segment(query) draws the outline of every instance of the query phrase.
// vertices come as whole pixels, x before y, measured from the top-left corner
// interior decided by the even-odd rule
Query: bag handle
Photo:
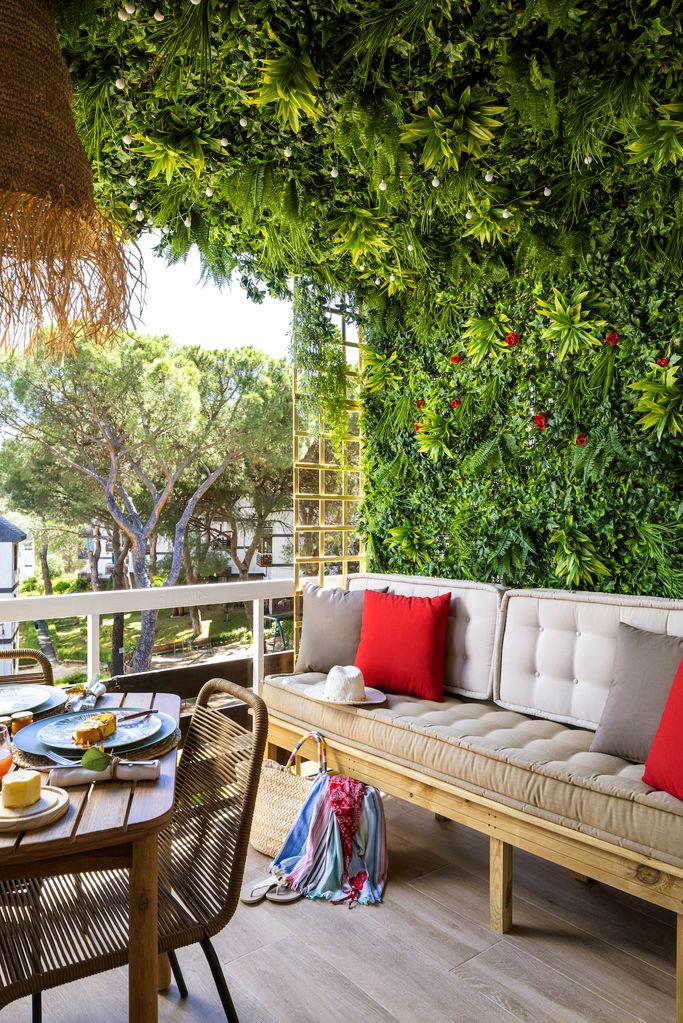
[[[319,731],[312,731],[303,735],[292,751],[287,762],[285,769],[287,769],[293,765],[296,755],[305,742],[309,738],[314,738],[317,745],[317,749],[318,769],[320,774],[327,774],[327,755],[325,739]]]

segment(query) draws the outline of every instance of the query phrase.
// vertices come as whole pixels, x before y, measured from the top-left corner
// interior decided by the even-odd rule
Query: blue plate
[[[45,725],[47,720],[43,719],[21,729],[13,738],[13,742],[20,750],[33,755],[50,757],[52,750],[39,740],[38,734]],[[175,718],[163,712],[155,710],[155,715],[159,718],[161,725],[160,729],[152,736],[144,740],[117,748],[116,753],[123,754],[144,749],[157,744],[167,738],[174,733],[177,726]],[[75,746],[70,750],[60,750],[60,755],[79,761],[84,751]],[[67,719],[77,716],[71,714],[60,716]],[[128,712],[133,712],[136,708],[124,708]],[[103,710],[116,708],[103,708]]]

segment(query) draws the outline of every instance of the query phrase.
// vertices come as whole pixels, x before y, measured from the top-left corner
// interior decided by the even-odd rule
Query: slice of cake
[[[80,746],[91,745],[100,742],[114,734],[116,730],[116,718],[114,714],[109,712],[99,712],[92,715],[78,724],[73,738],[76,744]]]
[[[41,776],[37,771],[20,769],[10,772],[4,779],[2,785],[2,806],[7,809],[22,809],[32,806],[41,798]]]

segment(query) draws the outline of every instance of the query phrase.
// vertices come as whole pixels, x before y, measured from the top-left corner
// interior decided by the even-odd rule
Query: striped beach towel
[[[292,888],[311,898],[325,899],[334,903],[346,903],[351,907],[358,902],[364,904],[381,902],[388,866],[385,819],[381,799],[376,789],[348,777],[322,775],[314,782],[298,818],[271,866],[273,872],[284,876]]]

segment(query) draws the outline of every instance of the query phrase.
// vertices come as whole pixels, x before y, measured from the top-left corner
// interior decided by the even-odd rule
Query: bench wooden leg
[[[512,925],[512,846],[492,836],[490,840],[490,876],[489,881],[490,925],[491,929],[500,934],[508,932]]]
[[[676,1023],[683,1023],[683,914],[678,913],[677,916],[677,937],[676,960]]]
[[[573,875],[575,880],[582,883],[587,884],[592,884],[594,880],[586,875],[580,873],[574,872]]]
[[[266,742],[264,753],[264,759],[268,759],[277,761],[278,748],[275,744],[270,742]]]

